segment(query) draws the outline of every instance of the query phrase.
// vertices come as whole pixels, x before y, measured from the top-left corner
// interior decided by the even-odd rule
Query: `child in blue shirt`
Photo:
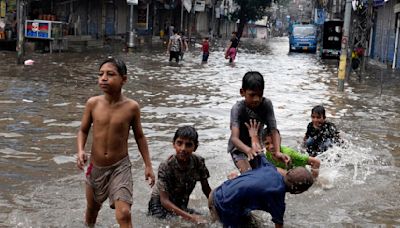
[[[261,165],[259,168],[248,171],[241,175],[233,179],[226,181],[210,193],[209,200],[209,208],[212,219],[221,221],[225,227],[233,228],[238,227],[246,227],[248,220],[249,213],[253,210],[260,210],[265,211],[271,214],[275,227],[283,227],[283,220],[285,209],[285,193],[298,194],[307,190],[313,183],[313,178],[310,172],[303,167],[299,167],[286,171],[281,169],[279,173],[277,168],[267,161],[265,156],[260,156]]]

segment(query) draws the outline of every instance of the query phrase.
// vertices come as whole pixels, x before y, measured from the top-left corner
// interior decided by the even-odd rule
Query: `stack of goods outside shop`
[[[16,0],[0,0],[0,50],[15,50],[17,30],[16,9]]]

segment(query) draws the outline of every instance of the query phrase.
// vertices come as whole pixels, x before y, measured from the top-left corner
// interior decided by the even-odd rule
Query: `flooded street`
[[[241,99],[239,92],[243,75],[248,71],[260,71],[264,76],[266,82],[264,95],[272,100],[279,130],[282,136],[282,144],[299,149],[310,117],[312,107],[321,104],[325,106],[328,119],[337,125],[347,143],[345,148],[333,148],[318,157],[322,160],[319,181],[308,191],[300,195],[286,195],[285,227],[400,227],[400,75],[382,74],[375,67],[368,70],[370,74],[363,83],[352,77],[346,85],[344,93],[337,92],[336,61],[320,61],[315,54],[295,53],[288,54],[288,41],[285,37],[268,41],[258,41],[246,46],[246,40],[239,51],[237,63],[229,65],[223,57],[223,48],[212,47],[208,64],[200,64],[201,58],[198,46],[185,55],[185,60],[178,65],[169,63],[164,50],[140,50],[134,53],[117,52],[112,55],[122,58],[127,64],[129,80],[124,86],[124,94],[138,101],[141,105],[143,129],[148,141],[155,174],[160,163],[174,152],[171,141],[177,126],[192,125],[198,130],[200,144],[196,152],[204,157],[211,176],[209,180],[212,189],[224,181],[229,172],[236,169],[227,150],[230,109],[235,102]],[[14,53],[0,51],[0,227],[84,227],[83,222],[86,203],[84,192],[84,174],[76,168],[76,136],[86,100],[92,96],[102,94],[97,85],[98,65],[108,54],[91,53],[87,54],[66,53],[56,54],[35,54],[29,57],[35,60],[34,66],[16,66]],[[144,166],[132,135],[129,141],[130,158],[133,165],[134,186],[133,223],[135,227],[192,227],[193,225],[180,219],[162,221],[147,216],[147,205],[151,192],[144,179]],[[105,201],[97,221],[98,227],[118,227],[114,214]],[[191,196],[190,206],[209,216],[206,200],[198,184]],[[263,226],[274,227],[268,214],[260,214]],[[91,143],[90,139],[86,147],[88,152]],[[222,227],[216,224],[205,226]]]

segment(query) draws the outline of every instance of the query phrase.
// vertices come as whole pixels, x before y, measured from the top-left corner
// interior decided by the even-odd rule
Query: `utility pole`
[[[184,31],[183,27],[183,23],[184,9],[183,1],[181,1],[181,10],[180,14],[181,12],[180,19],[180,31]]]
[[[212,15],[211,24],[212,22],[211,31],[211,35],[210,39],[213,39],[215,31],[215,17],[216,19],[215,7],[216,1],[214,0],[211,1],[212,7]]]
[[[17,0],[17,19],[16,17],[18,29],[17,34],[17,43],[16,47],[17,55],[17,64],[23,64],[24,60],[23,61],[24,53],[24,30],[25,20],[23,20],[24,10],[24,4],[25,4],[23,0]]]
[[[344,81],[346,74],[346,66],[347,62],[348,46],[349,38],[350,22],[351,18],[352,2],[351,0],[346,0],[345,11],[344,23],[343,30],[343,34],[341,44],[341,52],[339,65],[338,76],[338,91],[343,92],[344,90]]]

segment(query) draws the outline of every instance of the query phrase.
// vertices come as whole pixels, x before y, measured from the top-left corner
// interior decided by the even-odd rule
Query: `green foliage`
[[[266,9],[270,6],[272,1],[270,0],[234,0],[234,1],[239,7],[239,9],[232,13],[231,16],[233,20],[241,19],[240,20],[241,23],[245,23],[249,21],[256,21],[262,19],[266,14]]]

